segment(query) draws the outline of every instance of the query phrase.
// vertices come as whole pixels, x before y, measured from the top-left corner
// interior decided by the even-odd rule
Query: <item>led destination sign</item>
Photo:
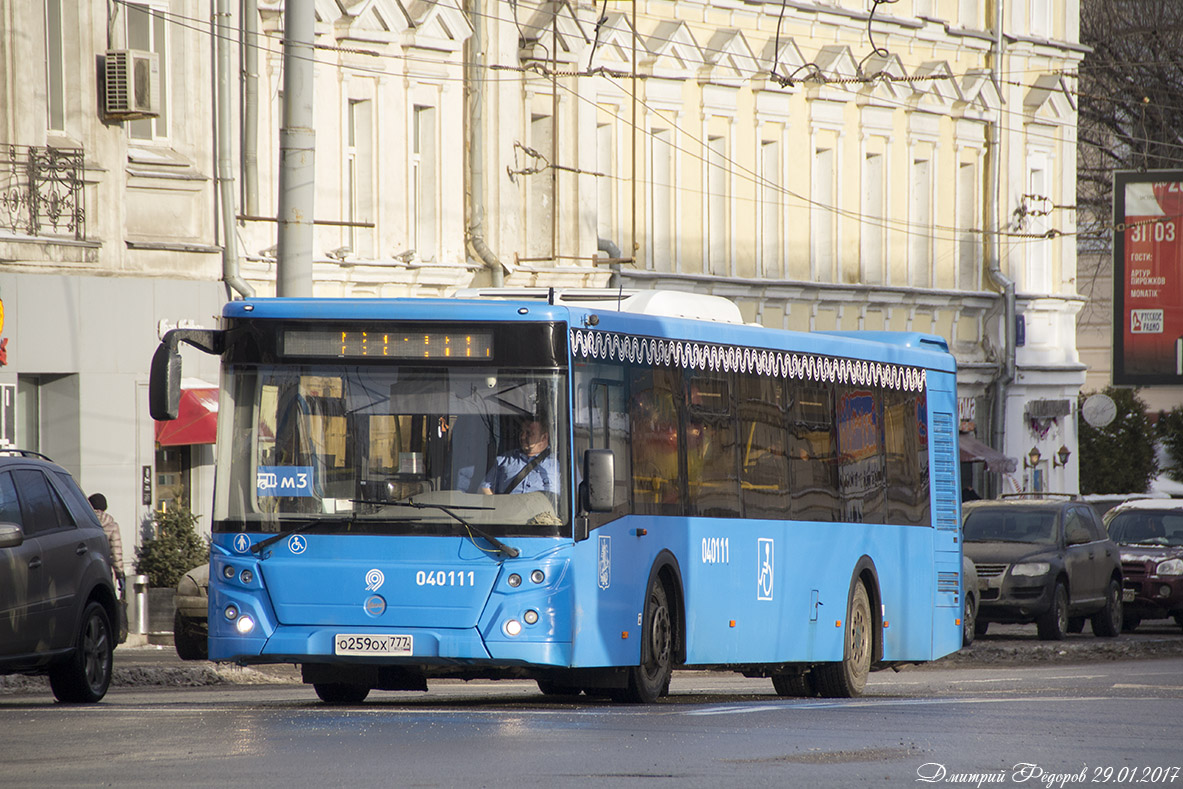
[[[286,330],[283,339],[284,355],[295,356],[346,358],[444,359],[491,359],[493,352],[492,332],[461,333],[316,330]]]

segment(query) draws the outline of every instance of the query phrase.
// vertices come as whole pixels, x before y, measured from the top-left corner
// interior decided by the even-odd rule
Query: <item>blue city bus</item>
[[[543,299],[249,299],[227,303],[217,329],[176,329],[165,336],[153,359],[150,401],[155,419],[176,417],[183,342],[222,358],[209,594],[209,658],[238,664],[297,663],[320,698],[329,703],[359,703],[373,690],[426,690],[430,678],[530,678],[544,693],[651,702],[666,694],[674,668],[721,669],[771,679],[779,695],[848,697],[862,693],[869,671],[934,659],[959,649],[962,640],[955,362],[943,338],[916,333],[778,331],[742,323],[737,310],[725,320],[676,317],[670,311],[704,316],[716,306],[711,297],[651,292],[616,300],[582,302],[552,293]],[[548,438],[542,483],[489,493],[497,468],[517,450],[521,425],[537,421]]]

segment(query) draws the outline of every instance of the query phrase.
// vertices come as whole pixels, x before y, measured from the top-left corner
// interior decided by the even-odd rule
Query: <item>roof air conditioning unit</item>
[[[114,50],[106,52],[105,65],[105,112],[108,117],[120,120],[130,120],[157,117],[160,113],[160,88],[159,57],[157,53],[138,50]]]

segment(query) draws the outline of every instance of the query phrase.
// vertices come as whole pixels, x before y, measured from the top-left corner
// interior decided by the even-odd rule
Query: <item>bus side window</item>
[[[742,504],[745,517],[779,519],[786,517],[789,510],[789,465],[787,449],[787,411],[783,379],[763,377],[749,374],[739,376],[737,393],[740,431],[739,442]]]
[[[687,371],[686,445],[687,515],[717,517],[740,517],[740,512],[736,423],[732,393],[734,376],[728,372]]]
[[[795,381],[791,388],[792,396],[790,424],[790,462],[792,473],[792,518],[799,520],[812,520],[830,522],[839,520],[837,473],[837,450],[834,426],[834,393],[832,384],[805,385]]]
[[[623,368],[619,365],[581,363],[576,366],[575,379],[575,412],[574,416],[575,456],[574,472],[577,485],[581,480],[584,453],[588,449],[613,449],[615,480],[614,490],[615,506],[611,513],[590,513],[592,528],[628,513],[630,507],[632,483],[631,458],[629,447],[629,416]]]
[[[684,513],[680,466],[680,434],[678,408],[681,381],[674,379],[675,371],[660,369],[649,369],[633,367],[630,383],[630,415],[632,454],[632,490],[635,512],[639,514],[660,515],[679,515]]]

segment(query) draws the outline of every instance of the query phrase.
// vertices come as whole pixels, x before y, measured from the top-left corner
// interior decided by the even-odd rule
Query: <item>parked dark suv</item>
[[[1183,626],[1183,501],[1168,499],[1131,500],[1110,510],[1105,517],[1105,524],[1111,537],[1120,547],[1124,576],[1124,598],[1125,612],[1123,630],[1132,631],[1144,620],[1172,617],[1178,625]]]
[[[1122,570],[1118,548],[1108,537],[1094,510],[1087,502],[1065,498],[1021,498],[966,502],[963,507],[964,553],[974,562],[979,580],[980,599],[976,622],[977,635],[984,635],[990,622],[1013,623],[1036,623],[1041,640],[1060,640],[1068,632],[1081,632],[1086,617],[1090,617],[1094,634],[1107,637],[1119,635],[1122,623]]]
[[[110,683],[118,608],[108,541],[89,502],[67,471],[37,453],[15,450],[0,450],[0,674],[47,674],[55,697],[62,702],[96,702],[104,696]]]

